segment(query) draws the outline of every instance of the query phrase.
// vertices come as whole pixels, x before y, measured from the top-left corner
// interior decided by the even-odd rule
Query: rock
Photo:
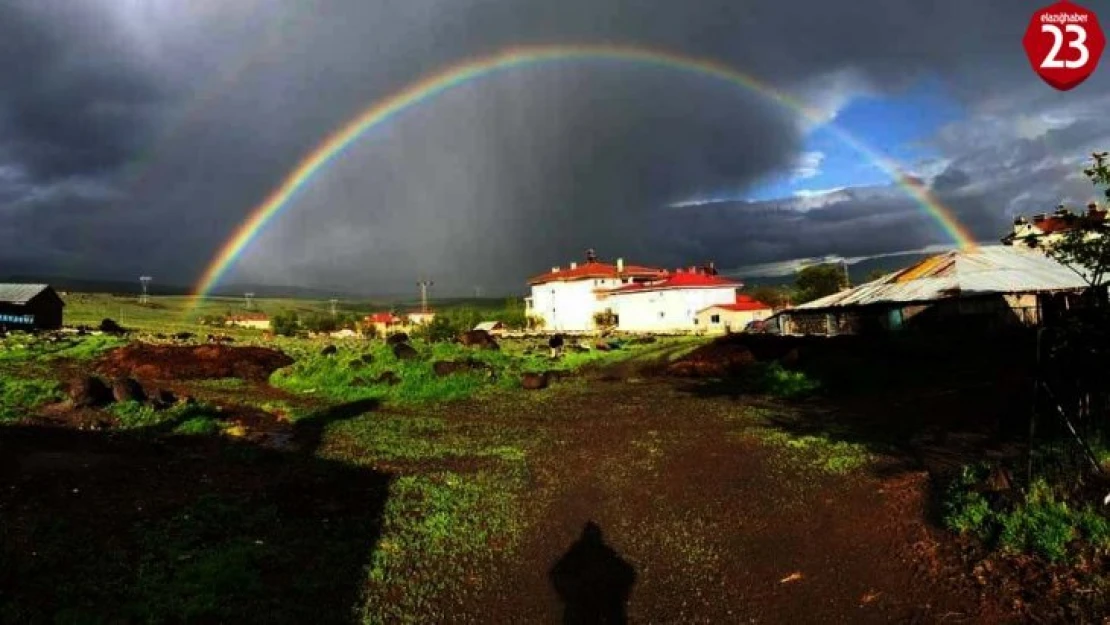
[[[69,396],[75,407],[97,407],[107,405],[113,401],[112,389],[100,378],[93,376],[85,376],[72,381],[69,386]]]
[[[355,369],[360,369],[365,366],[361,360],[357,359],[353,359],[347,363],[348,368]]]
[[[470,330],[460,335],[459,342],[463,345],[469,347],[479,347],[485,349],[499,349],[498,345],[491,334],[487,331],[483,330]]]
[[[993,468],[983,484],[983,489],[987,492],[1002,492],[1011,490],[1013,487],[1013,478],[1011,473],[1007,468],[997,466]]]
[[[134,379],[125,377],[115,380],[112,385],[112,394],[116,402],[130,402],[128,401],[142,402],[146,401],[146,394],[141,384]]]
[[[101,332],[112,334],[122,334],[126,332],[126,330],[116,322],[109,318],[104,318],[98,327]]]
[[[326,345],[321,351],[321,356],[333,356],[337,354],[338,350],[335,345]]]
[[[594,348],[599,351],[609,351],[610,347],[608,343],[599,341],[595,343]]]
[[[401,332],[390,335],[386,340],[387,345],[395,346],[395,345],[408,343],[410,339],[406,333]]]
[[[529,390],[538,390],[546,388],[549,382],[548,377],[546,373],[541,373],[527,372],[522,375],[522,388]]]
[[[177,398],[173,392],[165,389],[162,389],[157,391],[151,401],[154,407],[158,409],[167,409],[173,406],[177,403]]]
[[[563,334],[554,334],[548,341],[548,347],[552,349],[563,347],[565,341]]]
[[[461,363],[450,361],[437,361],[433,363],[433,372],[440,377],[445,377],[468,369]]]
[[[364,354],[360,357],[360,361],[366,364],[370,364],[375,360],[372,354],[366,353],[368,354]]]
[[[189,332],[178,332],[173,335],[173,339],[181,341],[186,341],[192,339],[195,335]]]
[[[397,375],[397,374],[391,371],[386,371],[381,374],[373,381],[377,384],[387,384],[391,386],[398,384],[402,381]]]
[[[410,345],[406,343],[398,343],[393,345],[393,352],[395,357],[400,360],[406,360],[418,358],[418,352]]]

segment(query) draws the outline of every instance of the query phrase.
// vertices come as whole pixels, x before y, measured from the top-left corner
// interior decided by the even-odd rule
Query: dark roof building
[[[57,329],[62,325],[64,303],[51,286],[44,284],[8,284],[0,283],[0,328],[5,328],[10,330]]]

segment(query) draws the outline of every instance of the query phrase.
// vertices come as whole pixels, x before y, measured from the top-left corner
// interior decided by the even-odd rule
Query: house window
[[[710,322],[711,320],[711,324],[719,324],[720,322],[720,315],[718,314],[713,314],[715,315],[711,315]]]

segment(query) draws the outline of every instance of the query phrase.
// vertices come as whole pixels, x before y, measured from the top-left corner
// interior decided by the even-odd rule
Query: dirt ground
[[[730,400],[697,398],[669,381],[637,384],[614,384],[572,396],[536,416],[536,427],[551,427],[555,444],[536,465],[534,522],[521,550],[503,570],[494,590],[472,606],[461,622],[558,622],[565,604],[555,591],[549,573],[591,521],[600,526],[606,543],[636,571],[627,607],[629,623],[996,622],[1005,619],[991,597],[983,597],[950,553],[952,541],[926,520],[928,473],[918,470],[889,470],[889,464],[851,475],[833,477],[802,468],[748,433],[745,419],[731,419],[756,406]]]
[[[1014,588],[983,581],[968,560],[966,545],[938,527],[932,487],[936,476],[976,456],[1012,453],[994,417],[1012,411],[999,397],[1021,404],[1018,386],[1008,390],[1004,371],[998,379],[962,378],[963,383],[850,398],[789,402],[735,393],[707,381],[636,372],[625,368],[591,372],[586,383],[548,389],[542,404],[514,396],[456,402],[438,413],[461,431],[498,422],[525,428],[545,443],[528,450],[528,490],[519,545],[473,576],[485,579],[480,591],[451,606],[449,623],[554,623],[568,610],[604,603],[633,623],[930,623],[1056,621],[1051,592],[1027,597],[1017,610]],[[84,579],[101,575],[105,559],[127,561],[143,544],[164,542],[195,555],[197,539],[210,547],[196,575],[241,568],[271,570],[261,587],[237,588],[234,578],[215,574],[210,599],[230,605],[217,622],[347,622],[361,589],[393,474],[336,461],[329,454],[329,424],[382,409],[374,403],[334,407],[294,426],[233,404],[281,393],[262,384],[229,391],[230,413],[249,428],[265,430],[268,437],[153,440],[143,432],[75,431],[67,427],[11,427],[0,438],[0,541],[4,546],[0,599],[16,597],[19,612],[0,613],[0,621],[38,622],[56,599],[57,569],[37,554],[41,544],[74,551],[59,560]],[[873,460],[843,474],[821,471],[765,437],[769,430],[797,435],[822,431],[867,446]],[[229,519],[226,532],[197,538],[168,520],[210,512],[213,496]],[[118,585],[89,583],[60,590],[70,604],[112,606],[122,597]],[[172,549],[135,565],[157,580],[173,576],[177,551]],[[182,610],[154,584],[144,593],[142,606]],[[123,622],[144,622],[144,615],[124,612]],[[445,620],[413,614],[414,623]],[[242,561],[222,562],[228,554],[243,554]]]

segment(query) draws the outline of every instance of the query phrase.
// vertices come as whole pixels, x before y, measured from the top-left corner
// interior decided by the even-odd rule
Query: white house
[[[606,312],[610,305],[602,302],[602,297],[611,290],[625,286],[630,286],[664,278],[668,273],[661,269],[625,264],[621,258],[614,264],[600,262],[591,249],[587,253],[586,262],[581,264],[573,262],[566,268],[555,266],[548,272],[530,279],[531,296],[525,299],[527,315],[542,321],[541,329],[548,332],[589,332],[596,329],[594,314]]]
[[[772,315],[773,311],[771,307],[746,295],[737,295],[734,303],[716,304],[699,311],[696,316],[696,323],[699,333],[718,334],[743,331],[751,321],[764,320]]]
[[[707,268],[692,267],[678,270],[661,279],[650,282],[626,285],[615,289],[606,294],[603,299],[606,308],[610,308],[617,316],[619,330],[633,332],[691,332],[697,330],[697,314],[709,307],[716,305],[734,304],[737,299],[737,291],[742,285],[737,282],[720,277],[711,266]]]

